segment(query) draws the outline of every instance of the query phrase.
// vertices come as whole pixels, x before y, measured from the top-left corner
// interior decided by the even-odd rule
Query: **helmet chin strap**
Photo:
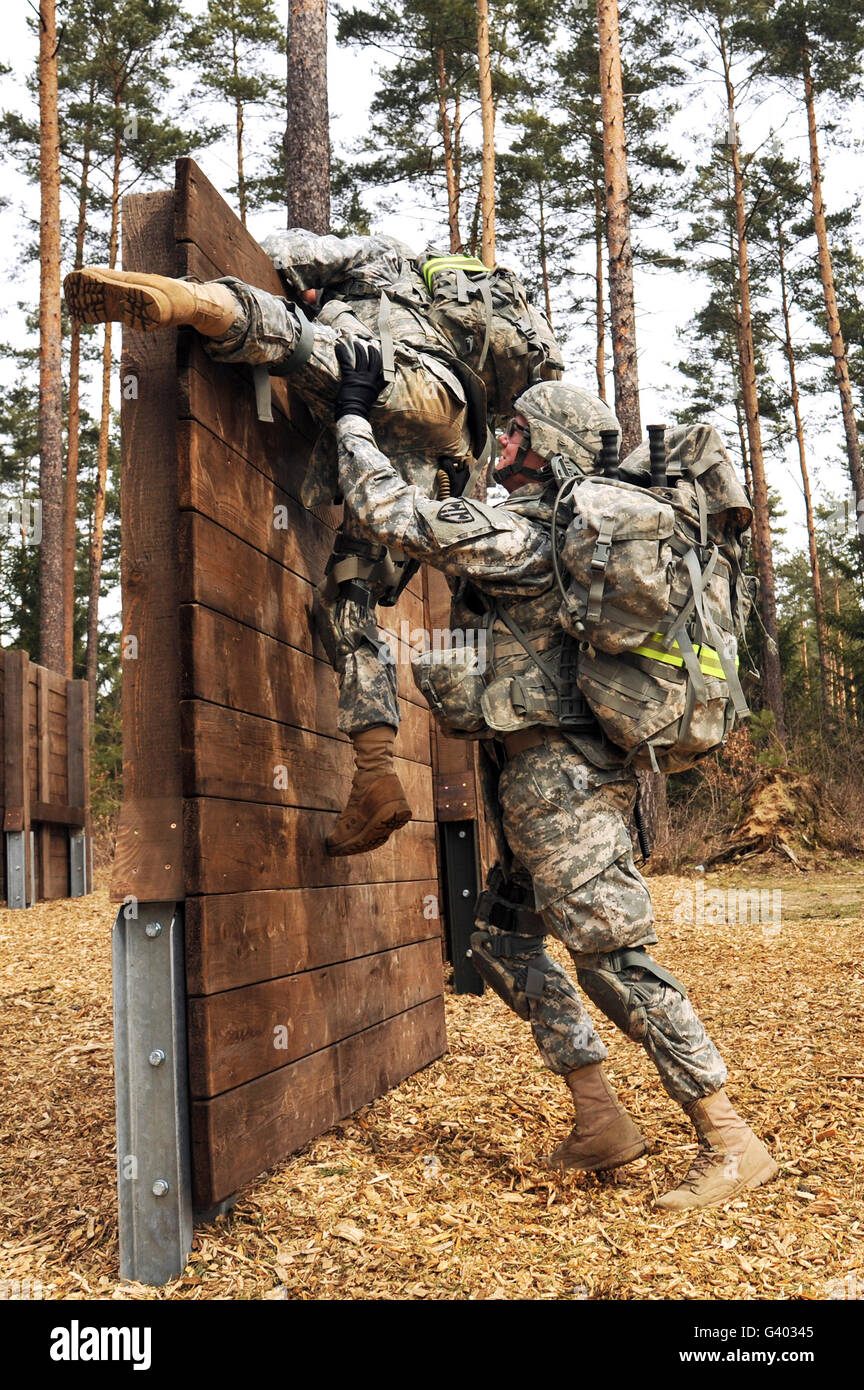
[[[522,430],[522,436],[513,462],[503,468],[495,470],[494,477],[496,481],[502,482],[523,472],[523,466],[525,458],[531,447],[530,427],[526,424]],[[539,476],[539,473],[535,474],[534,470],[525,470],[527,477]]]

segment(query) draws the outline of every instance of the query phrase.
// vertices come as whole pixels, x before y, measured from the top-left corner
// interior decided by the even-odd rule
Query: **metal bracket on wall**
[[[70,829],[69,840],[70,897],[84,896],[89,891],[88,876],[88,862],[89,858],[86,832],[82,829]]]
[[[186,1027],[186,989],[182,906],[174,903],[135,903],[133,899],[119,911],[113,931],[115,1066],[121,1278],[159,1286],[182,1273],[192,1242],[193,1223]]]
[[[25,908],[27,904],[26,848],[25,831],[5,831],[6,873],[7,905],[10,909],[15,908]]]

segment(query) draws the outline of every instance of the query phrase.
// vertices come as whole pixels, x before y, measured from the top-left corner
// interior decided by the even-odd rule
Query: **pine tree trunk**
[[[97,475],[94,497],[89,570],[89,599],[87,621],[86,677],[89,683],[89,707],[91,726],[95,719],[98,672],[98,622],[100,597],[110,429],[110,390],[112,366],[112,325],[109,321],[105,326],[102,366],[102,384],[100,426],[97,450]],[[116,125],[113,161],[110,234],[109,239],[109,267],[116,266],[119,238],[119,193],[122,151],[119,117],[119,100],[115,99]]]
[[[815,106],[815,99],[808,47],[805,43],[802,53],[802,69],[808,125],[813,214],[827,323],[843,419],[849,468],[853,484],[859,516],[864,514],[864,472],[845,344],[841,330],[825,216]],[[859,545],[864,555],[864,535],[859,528]]]
[[[477,0],[477,29],[478,77],[481,108],[482,140],[481,182],[480,187],[481,249],[480,258],[489,268],[494,267],[496,251],[495,220],[495,149],[494,138],[495,116],[492,87],[489,30],[489,9],[488,0]]]
[[[842,632],[838,628],[838,671],[839,677],[836,701],[838,712],[842,710],[843,723],[849,705],[847,694],[846,675],[844,661],[844,649]],[[833,574],[833,585],[834,591],[835,613],[839,620],[840,614],[839,583],[836,569]]]
[[[246,185],[244,171],[243,141],[244,129],[244,114],[242,101],[236,96],[235,103],[236,145],[237,163],[238,200],[241,223],[245,226],[247,218],[247,208]],[[239,62],[237,48],[237,36],[235,30],[232,34],[232,65],[235,88],[239,82]]]
[[[827,639],[821,579],[816,540],[814,518],[799,393],[790,319],[786,276],[784,234],[779,215],[776,219],[776,227],[782,310],[784,325],[784,345],[790,381],[790,391],[804,495],[819,662],[822,685],[821,703],[823,715],[830,726],[831,720],[827,655]]]
[[[617,0],[597,0],[604,166],[606,191],[606,227],[616,410],[623,432],[622,451],[625,456],[640,443],[642,437],[639,397],[631,232]]]
[[[774,712],[776,737],[786,746],[785,711],[779,648],[774,571],[756,377],[750,289],[749,264],[743,182],[737,141],[731,144],[738,278],[738,298],[736,319],[739,366],[743,407],[746,421],[753,486],[753,518],[754,547],[760,584],[759,602],[767,639],[764,645],[764,691],[768,707]],[[731,126],[734,130],[735,97],[722,22],[718,20],[718,36],[724,72]]]
[[[71,325],[68,399],[67,444],[63,526],[63,584],[64,672],[69,679],[74,676],[75,559],[76,555],[80,414],[80,373],[81,325],[74,318]],[[89,190],[92,130],[88,123],[84,139],[74,264],[76,270],[83,265]],[[91,79],[89,103],[91,108],[94,99],[95,83]]]
[[[600,182],[595,182],[595,325],[596,339],[595,366],[598,394],[602,400],[606,402],[605,325],[603,261],[603,240],[604,236],[603,213],[603,190]]]
[[[800,636],[801,644],[802,665],[804,676],[803,682],[805,694],[809,700],[810,694],[809,667],[806,638],[806,630],[802,621]],[[827,683],[823,683],[823,698],[827,691]],[[827,664],[823,676],[827,675]]]
[[[63,574],[63,492],[62,487],[63,433],[61,300],[60,155],[59,137],[56,15],[54,0],[40,0],[38,77],[40,132],[40,304],[39,319],[40,403],[39,407],[40,487],[42,529],[39,570],[40,596],[40,662],[53,670],[64,671]]]
[[[447,104],[447,90],[444,47],[438,47],[435,52],[439,120],[442,138],[448,205],[448,223],[451,254],[458,252],[462,244],[459,223],[459,191],[455,165],[451,124]]]
[[[545,208],[542,181],[538,185],[539,239],[539,253],[542,283],[546,316],[550,327],[553,327],[548,266],[548,251],[546,234]]]
[[[289,226],[302,226],[315,233],[326,234],[330,227],[330,153],[327,81],[327,0],[289,0],[287,36],[287,120],[285,142],[287,181],[287,213]]]

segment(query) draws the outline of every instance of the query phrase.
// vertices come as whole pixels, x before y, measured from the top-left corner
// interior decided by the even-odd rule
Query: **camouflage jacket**
[[[506,732],[536,724],[557,725],[548,683],[531,654],[513,632],[514,623],[548,667],[554,670],[564,637],[557,616],[561,599],[553,575],[551,540],[551,506],[555,491],[542,484],[529,484],[512,493],[506,503],[496,506],[465,498],[432,499],[420,489],[405,483],[376,444],[368,421],[348,415],[337,423],[340,488],[360,530],[370,538],[446,573],[455,591],[450,626],[459,631],[484,629],[488,635],[485,708],[504,719],[492,726]],[[570,739],[591,762],[600,767],[618,767],[625,756],[602,739],[599,730]],[[513,680],[525,698],[524,707],[510,703]]]
[[[382,292],[394,295],[388,318],[393,340],[452,361],[453,349],[446,337],[431,324],[428,318],[429,295],[414,262],[414,252],[404,243],[385,235],[339,237],[332,235],[317,235],[298,227],[266,237],[262,244],[278,270],[289,295],[298,298],[308,289],[319,290],[319,317],[327,321],[326,304],[335,300],[347,305],[353,313],[377,338]]]

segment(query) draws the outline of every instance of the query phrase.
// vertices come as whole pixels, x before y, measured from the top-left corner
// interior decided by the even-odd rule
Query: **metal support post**
[[[88,860],[86,832],[82,829],[70,829],[69,836],[70,898],[87,895],[88,889],[87,859]]]
[[[191,1246],[193,1222],[186,1030],[186,998],[182,906],[174,903],[138,904],[132,901],[119,910],[113,933],[115,1065],[121,1277],[159,1286],[182,1273]]]
[[[26,897],[26,854],[25,831],[5,831],[7,904],[9,908],[25,908],[27,904]]]
[[[475,822],[471,821],[439,822],[446,897],[446,921],[448,953],[453,966],[453,987],[457,994],[471,993],[480,995],[486,986],[466,954],[469,948],[471,934],[474,930],[474,911],[478,894],[478,873],[475,840]]]

